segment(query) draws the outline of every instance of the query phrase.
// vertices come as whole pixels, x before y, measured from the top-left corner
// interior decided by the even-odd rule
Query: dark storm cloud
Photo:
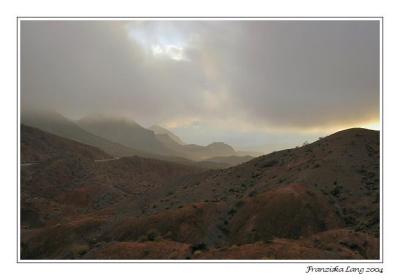
[[[94,21],[23,21],[21,27],[21,100],[23,108],[36,107],[48,107],[72,117],[96,113],[125,115],[147,124],[164,122],[176,127],[186,125],[192,121],[213,123],[229,121],[230,126],[240,122],[242,126],[261,127],[278,127],[299,129],[360,123],[379,119],[379,23],[360,21],[311,21],[307,22],[289,21],[173,21],[128,22]]]
[[[307,127],[328,125],[340,123],[361,122],[367,119],[377,119],[379,115],[379,24],[375,22],[345,22],[271,22],[263,24],[255,23],[246,24],[242,40],[237,44],[232,44],[233,48],[229,51],[226,59],[233,61],[236,57],[236,62],[229,65],[223,72],[227,74],[231,91],[243,107],[247,109],[250,117],[276,125],[299,127]]]
[[[195,65],[167,60],[157,60],[157,63],[147,59],[145,53],[136,45],[128,40],[125,28],[123,23],[114,22],[39,22],[35,21],[22,23],[21,58],[22,106],[26,108],[31,106],[52,108],[73,116],[100,112],[108,114],[126,114],[136,117],[158,117],[156,112],[160,113],[161,117],[166,117],[165,113],[169,113],[168,105],[174,105],[169,109],[178,112],[188,110],[195,111],[197,105],[196,94],[190,95],[185,93],[195,93],[204,82]]]

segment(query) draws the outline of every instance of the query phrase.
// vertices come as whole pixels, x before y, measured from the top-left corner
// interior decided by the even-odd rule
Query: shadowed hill
[[[20,133],[21,141],[21,162],[39,162],[58,157],[66,157],[70,155],[79,155],[85,158],[96,160],[111,158],[112,157],[101,150],[94,147],[70,140],[47,133],[35,128],[24,125],[21,125]]]
[[[22,112],[21,119],[21,123],[26,125],[31,126],[56,135],[70,139],[89,145],[99,148],[109,154],[115,156],[124,156],[141,154],[139,152],[120,144],[111,142],[105,139],[90,133],[80,127],[60,114],[53,112]]]

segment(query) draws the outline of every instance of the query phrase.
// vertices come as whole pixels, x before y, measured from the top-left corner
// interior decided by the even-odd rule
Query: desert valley
[[[380,209],[380,150],[379,131],[357,128],[343,130],[302,146],[261,155],[237,151],[227,144],[218,142],[205,146],[186,144],[171,132],[157,125],[147,129],[132,121],[108,118],[87,118],[77,121],[70,120],[57,113],[43,112],[21,116],[20,133],[21,259],[179,259],[183,260],[222,259],[379,259]]]

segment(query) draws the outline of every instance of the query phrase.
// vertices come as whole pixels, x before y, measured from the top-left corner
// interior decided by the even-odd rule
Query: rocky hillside
[[[303,147],[276,152],[259,157],[235,167],[219,170],[206,170],[191,166],[150,159],[135,157],[104,161],[96,161],[81,156],[52,159],[39,164],[22,168],[21,173],[22,228],[21,253],[24,259],[235,259],[378,259],[379,253],[379,132],[362,129],[349,129],[332,135]]]

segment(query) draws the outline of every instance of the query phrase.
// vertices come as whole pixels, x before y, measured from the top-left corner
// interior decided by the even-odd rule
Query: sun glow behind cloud
[[[378,121],[372,121],[374,122],[369,122],[361,125],[361,126],[359,127],[364,128],[375,130],[379,130],[381,129],[380,126],[380,122]]]
[[[179,61],[184,60],[188,60],[186,56],[185,55],[183,47],[181,47],[173,45],[151,45],[151,50],[153,57],[163,57],[163,56],[173,60]]]
[[[146,24],[135,25],[129,24],[126,26],[128,36],[131,40],[139,45],[146,53],[151,54],[153,58],[165,58],[177,61],[188,61],[189,59],[185,53],[185,49],[187,45],[187,39],[175,29],[168,25]]]

